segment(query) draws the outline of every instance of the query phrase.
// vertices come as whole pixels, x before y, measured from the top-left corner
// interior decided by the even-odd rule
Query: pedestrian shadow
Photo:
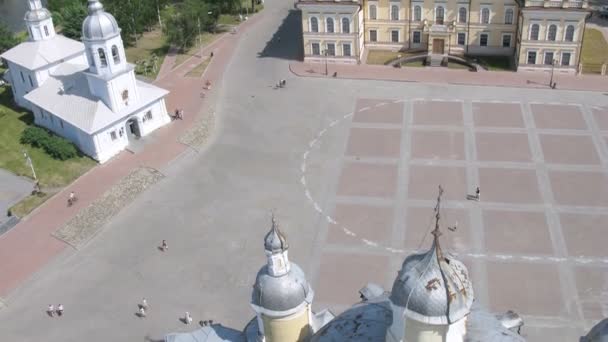
[[[467,201],[468,200],[478,201],[478,199],[476,195],[471,194],[467,194],[466,197]]]
[[[133,314],[139,318],[143,318],[146,316],[140,313],[141,312],[137,312]]]
[[[266,44],[264,48],[261,52],[258,52],[258,58],[276,58],[290,60],[303,60],[302,21],[301,16],[301,12],[297,10],[290,10],[288,14],[270,40]]]
[[[144,341],[147,342],[165,342],[165,341],[164,337],[163,339],[154,339],[147,335],[144,337]]]
[[[178,318],[179,321],[184,324],[188,324],[187,320],[183,317],[182,318]]]
[[[157,249],[162,252],[164,252],[164,250],[162,246],[157,246]]]

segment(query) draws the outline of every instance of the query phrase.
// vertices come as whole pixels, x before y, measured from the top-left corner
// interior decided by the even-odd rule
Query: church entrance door
[[[131,118],[127,121],[126,126],[128,135],[130,138],[133,137],[136,139],[140,138],[141,136],[138,123],[137,118]]]
[[[433,54],[444,54],[444,40],[442,39],[433,39]]]

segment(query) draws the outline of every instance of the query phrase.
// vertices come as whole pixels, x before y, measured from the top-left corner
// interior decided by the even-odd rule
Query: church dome
[[[305,301],[312,302],[312,290],[306,279],[304,272],[297,264],[291,263],[290,271],[286,274],[278,277],[274,276],[269,273],[267,265],[263,266],[257,274],[252,294],[252,304],[268,310],[277,311],[287,311],[296,308]]]
[[[28,11],[27,11],[25,15],[24,20],[30,22],[35,22],[45,20],[51,18],[51,13],[45,8],[38,8],[40,9],[36,9]]]
[[[450,324],[459,320],[466,316],[470,311],[474,296],[472,287],[466,266],[449,254],[443,255],[436,238],[430,250],[425,253],[411,255],[406,258],[394,282],[390,298],[394,305],[405,308],[405,315],[409,318],[427,324]]]
[[[120,34],[120,29],[114,17],[103,10],[103,5],[97,0],[88,0],[88,8],[89,14],[85,19],[82,26],[82,32],[84,40],[99,40],[112,38]]]
[[[272,227],[270,231],[266,235],[264,239],[264,246],[266,251],[273,253],[281,252],[287,250],[288,246],[286,238],[280,230],[273,217],[272,222]]]

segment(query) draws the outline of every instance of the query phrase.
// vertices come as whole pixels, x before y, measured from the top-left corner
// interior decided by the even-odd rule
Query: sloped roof
[[[75,54],[84,52],[85,48],[83,43],[65,37],[61,35],[57,35],[51,39],[36,41],[27,41],[22,43],[3,53],[0,57],[24,67],[30,70],[35,70],[47,65],[60,61]]]
[[[210,326],[206,326],[194,331],[186,333],[176,333],[170,334],[165,337],[165,342],[245,342],[245,336],[240,332],[223,326],[219,324],[214,324]]]
[[[43,85],[27,94],[24,98],[39,107],[51,113],[70,124],[89,134],[94,133],[166,95],[169,91],[137,80],[137,85],[139,89],[140,101],[118,112],[114,112],[102,101],[90,92],[86,76],[83,71],[87,70],[89,66],[63,63],[56,69],[48,80]]]

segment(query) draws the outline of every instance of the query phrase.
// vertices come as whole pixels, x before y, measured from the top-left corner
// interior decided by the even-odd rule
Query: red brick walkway
[[[161,168],[187,149],[185,145],[178,142],[178,138],[194,124],[196,115],[207,115],[199,112],[203,105],[203,100],[200,96],[203,84],[203,79],[183,76],[201,61],[203,56],[208,56],[212,50],[215,54],[204,75],[204,80],[210,80],[216,89],[221,81],[223,74],[241,34],[264,17],[265,11],[252,17],[240,25],[237,34],[227,34],[210,44],[203,47],[201,51],[178,67],[169,72],[164,72],[154,84],[171,91],[166,100],[169,113],[177,107],[183,108],[185,113],[183,121],[175,121],[155,132],[154,141],[147,146],[143,152],[134,155],[128,152],[123,152],[105,164],[97,166],[38,208],[10,231],[0,236],[0,297],[5,297],[45,265],[69,245],[55,238],[51,234],[61,227],[77,214],[78,210],[86,207],[99,197],[109,188],[136,168],[142,166]],[[71,191],[75,191],[80,199],[75,206],[68,208],[66,204],[67,194]],[[162,63],[174,63],[170,57]],[[171,66],[165,66],[160,69],[171,70]]]
[[[313,77],[330,77],[337,71],[338,78],[355,79],[385,80],[415,82],[459,84],[464,85],[496,86],[538,88],[545,88],[549,89],[548,84],[550,77],[549,73],[537,72],[472,72],[464,70],[452,70],[445,68],[419,68],[405,67],[398,69],[389,66],[371,65],[328,65],[328,76],[325,76],[325,65],[321,63],[312,63],[292,62],[289,69],[298,76]],[[566,90],[608,91],[608,76],[590,75],[579,76],[563,75],[555,73],[554,80],[557,84],[557,89]]]

